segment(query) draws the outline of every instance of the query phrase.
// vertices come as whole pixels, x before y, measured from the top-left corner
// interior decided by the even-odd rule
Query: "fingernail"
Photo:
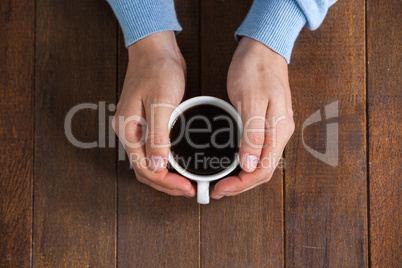
[[[181,196],[183,196],[187,198],[191,198],[194,196],[190,194],[184,194]]]
[[[246,172],[252,172],[256,169],[258,164],[258,160],[257,156],[248,154],[245,154],[243,158],[243,168],[244,168]]]
[[[223,197],[225,196],[223,195],[218,195],[214,197],[213,198],[217,200],[222,198]]]
[[[152,155],[148,157],[149,165],[149,169],[153,171],[157,171],[163,169],[164,167],[164,161],[163,157],[159,156],[154,156]]]

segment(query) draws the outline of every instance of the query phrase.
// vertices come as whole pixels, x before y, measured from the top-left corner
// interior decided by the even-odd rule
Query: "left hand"
[[[242,37],[232,59],[228,72],[227,89],[230,100],[239,112],[243,121],[243,133],[240,146],[240,163],[243,170],[238,175],[225,178],[218,182],[211,191],[211,197],[217,199],[227,196],[233,196],[253,188],[270,180],[282,155],[284,148],[294,131],[294,124],[290,89],[288,79],[288,72],[286,60],[281,56],[260,42],[248,37]]]

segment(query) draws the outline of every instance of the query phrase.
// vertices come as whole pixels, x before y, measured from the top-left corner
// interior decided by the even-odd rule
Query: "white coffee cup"
[[[239,164],[239,158],[238,154],[235,159],[227,168],[223,170],[218,173],[211,175],[199,175],[191,173],[186,170],[177,163],[174,158],[172,154],[171,150],[169,150],[169,162],[171,165],[178,173],[187,178],[193,180],[197,182],[197,199],[198,203],[203,204],[209,204],[209,185],[211,181],[214,181],[224,177],[234,170]],[[235,121],[237,123],[238,131],[239,143],[243,127],[242,121],[239,114],[234,107],[225,101],[215,97],[209,96],[199,96],[187,100],[181,103],[173,112],[170,118],[169,123],[169,130],[172,128],[173,124],[178,117],[185,111],[195,106],[202,105],[211,105],[216,106],[226,111]]]

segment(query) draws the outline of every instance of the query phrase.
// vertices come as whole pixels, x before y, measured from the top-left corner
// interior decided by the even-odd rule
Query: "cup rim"
[[[224,110],[230,114],[233,118],[238,126],[239,134],[239,143],[242,134],[243,124],[241,118],[239,114],[233,106],[227,102],[221,99],[215,97],[209,96],[199,96],[188,99],[177,106],[171,114],[168,126],[169,134],[173,124],[178,116],[188,109],[198,105],[206,104],[216,106]],[[180,174],[185,177],[195,181],[213,181],[221,178],[227,175],[235,169],[239,165],[240,161],[239,154],[235,157],[235,160],[225,169],[215,174],[209,175],[199,175],[189,172],[183,168],[174,160],[174,157],[169,147],[169,158],[168,160],[172,167]]]

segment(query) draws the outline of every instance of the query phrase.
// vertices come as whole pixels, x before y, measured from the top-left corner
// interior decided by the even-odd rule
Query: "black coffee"
[[[216,106],[210,105],[198,105],[183,112],[175,121],[170,132],[171,152],[176,162],[183,168],[191,173],[199,175],[213,175],[227,168],[235,159],[238,153],[239,147],[239,130],[236,122],[232,116],[224,110]]]

